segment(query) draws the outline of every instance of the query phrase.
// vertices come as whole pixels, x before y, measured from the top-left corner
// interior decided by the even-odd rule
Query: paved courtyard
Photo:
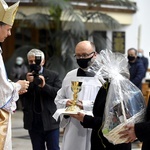
[[[27,130],[23,129],[23,119],[22,121],[23,116],[22,111],[16,111],[16,113],[12,115],[12,136],[13,146],[13,150],[32,150],[31,144],[30,142],[30,138],[29,138]],[[132,143],[132,150],[140,150],[139,145],[138,143],[134,143],[133,145]],[[60,135],[60,146],[61,148],[61,143],[62,135]]]

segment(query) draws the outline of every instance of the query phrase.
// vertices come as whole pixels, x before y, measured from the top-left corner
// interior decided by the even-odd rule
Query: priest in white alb
[[[75,57],[79,66],[79,68],[73,70],[68,73],[64,79],[62,84],[62,88],[59,90],[55,99],[55,102],[57,106],[58,110],[69,108],[74,103],[73,101],[76,96],[77,96],[77,103],[76,103],[84,113],[88,113],[92,115],[93,104],[99,90],[102,85],[98,79],[91,75],[87,74],[86,69],[87,69],[89,65],[93,63],[96,57],[96,53],[94,44],[92,42],[88,41],[82,41],[77,44],[77,45],[75,49]],[[66,112],[68,115],[61,115],[61,128],[65,128],[62,143],[62,150],[90,150],[91,148],[91,141],[90,143],[91,135],[91,129],[87,128],[85,128],[81,125],[79,121],[69,116],[70,112]],[[74,97],[74,93],[72,88],[72,82],[76,82],[76,81],[81,83],[80,88],[80,89],[75,97]],[[57,111],[54,115],[54,117],[57,113]]]

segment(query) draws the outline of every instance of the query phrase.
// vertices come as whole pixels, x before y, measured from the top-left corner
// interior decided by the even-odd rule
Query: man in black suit
[[[41,50],[35,49],[33,49],[29,51],[27,55],[28,61],[30,68],[30,72],[27,73],[26,78],[30,83],[29,85],[29,89],[27,93],[23,95],[23,111],[24,115],[23,119],[24,123],[24,128],[28,130],[31,139],[33,150],[59,150],[59,122],[55,121],[55,120],[52,116],[56,110],[56,106],[54,102],[55,97],[57,93],[57,92],[61,86],[61,82],[58,76],[58,74],[43,67],[43,66],[45,62],[45,58],[44,54]]]

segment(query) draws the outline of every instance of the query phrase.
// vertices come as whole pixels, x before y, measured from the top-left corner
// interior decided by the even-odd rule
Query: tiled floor
[[[16,113],[12,115],[12,136],[13,146],[13,150],[32,150],[31,144],[30,142],[30,138],[29,138],[27,130],[24,130],[23,127],[23,122],[22,117],[23,119],[22,112],[23,111],[16,111]],[[140,150],[138,141],[137,143],[132,144],[132,150]],[[62,135],[60,137],[60,146],[61,148],[61,143]]]

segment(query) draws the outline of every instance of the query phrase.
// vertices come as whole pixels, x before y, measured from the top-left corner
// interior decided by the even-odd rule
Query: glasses
[[[87,58],[91,55],[95,53],[94,51],[88,54],[78,55],[75,54],[74,57],[76,57],[76,59],[83,59]]]

